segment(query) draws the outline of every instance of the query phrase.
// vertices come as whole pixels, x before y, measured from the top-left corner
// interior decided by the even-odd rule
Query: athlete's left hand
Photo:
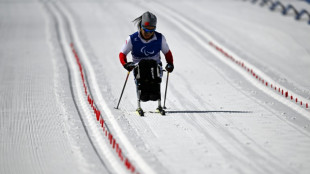
[[[165,68],[170,74],[173,70],[174,68],[174,66],[175,65],[171,64],[168,63]]]

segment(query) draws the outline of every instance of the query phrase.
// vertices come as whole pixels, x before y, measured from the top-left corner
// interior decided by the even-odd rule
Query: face
[[[151,38],[153,38],[151,37],[155,34],[154,33],[156,27],[148,26],[143,27],[143,25],[140,30],[143,37],[147,40]]]

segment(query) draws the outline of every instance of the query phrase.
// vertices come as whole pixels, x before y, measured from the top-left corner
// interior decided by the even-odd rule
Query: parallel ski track
[[[88,107],[87,100],[83,94],[82,85],[79,73],[79,69],[76,63],[70,47],[70,43],[74,40],[71,32],[71,28],[66,16],[64,14],[56,4],[48,2],[44,4],[47,10],[51,15],[54,21],[57,32],[58,40],[62,52],[68,69],[70,84],[71,93],[73,100],[86,133],[91,144],[101,163],[107,171],[103,171],[101,172],[116,173],[126,173],[128,172],[113,152],[110,145],[104,138],[103,134],[99,132],[97,123],[92,114],[91,108]],[[94,134],[91,137],[90,134]]]
[[[238,56],[223,46],[195,23],[187,19],[187,17],[180,14],[176,12],[167,6],[157,4],[156,8],[160,9],[163,13],[172,17],[169,18],[165,17],[165,19],[174,24],[185,33],[192,37],[203,47],[218,58],[224,63],[231,67],[232,69],[240,74],[254,86],[258,88],[273,98],[288,106],[295,111],[299,113],[309,119],[309,112],[305,109],[299,106],[287,99],[275,93],[267,88],[260,82],[244,71],[239,65],[232,62],[227,61],[227,58],[223,56],[223,52],[218,52],[218,50],[214,49],[211,43],[215,43],[226,50],[230,54],[234,56],[240,62],[245,62]],[[284,167],[277,161],[276,157],[271,154],[267,151],[260,147],[255,141],[251,141],[251,137],[247,137],[250,141],[254,143],[260,149],[260,154],[252,149],[245,146],[236,139],[234,135],[224,129],[220,130],[231,136],[228,136],[234,146],[237,150],[244,149],[247,153],[256,154],[252,156],[262,160],[261,166],[263,166],[263,160],[266,156],[270,156],[275,161],[271,161],[272,165],[273,166],[283,173],[297,172],[292,170],[291,171]],[[257,68],[250,64],[246,63],[250,67],[255,70],[259,74],[270,82],[274,81]],[[265,172],[269,173],[273,170],[267,167],[259,168],[252,166],[254,171],[261,171],[258,173]],[[206,126],[204,122],[197,122],[193,121],[195,122],[194,126],[201,129],[201,128]],[[236,156],[237,161],[245,161],[248,159],[243,159],[243,156]],[[308,100],[291,92],[295,96],[305,101],[309,101]],[[210,139],[214,138],[209,134],[205,132],[204,134]],[[193,123],[192,117],[187,118],[185,119],[189,119],[188,123]],[[298,129],[302,133],[307,136],[310,136],[302,130]],[[285,89],[285,88],[277,84],[281,89]],[[220,127],[218,123],[214,122],[214,124]],[[207,121],[213,121],[207,118],[206,117]],[[193,104],[191,107],[192,108],[196,107]],[[288,124],[295,128],[295,127],[285,121]],[[218,147],[221,147],[221,144],[218,144]]]
[[[198,43],[224,63],[230,67],[241,75],[249,82],[256,87],[268,95],[273,98],[297,112],[306,118],[310,120],[310,115],[308,109],[300,107],[298,103],[296,104],[290,100],[276,93],[272,90],[268,88],[263,84],[251,75],[241,67],[234,62],[243,62],[247,67],[247,68],[251,69],[257,73],[255,74],[262,78],[278,87],[277,89],[281,89],[284,91],[289,91],[285,87],[277,83],[270,77],[264,73],[258,68],[243,59],[220,43],[204,30],[196,25],[196,24],[180,14],[176,12],[168,7],[158,4],[158,6],[164,13],[169,15],[174,18],[169,22],[173,23],[190,36]],[[293,92],[290,92],[290,95],[294,96],[305,103],[310,103],[309,100]],[[234,57],[235,61],[227,61],[227,56],[224,54],[227,54]],[[219,47],[219,49],[215,49],[214,47]],[[221,49],[223,51],[217,51]]]
[[[107,103],[102,96],[99,87],[95,74],[95,73],[83,46],[78,33],[76,29],[77,27],[69,11],[65,8],[63,4],[59,5],[56,3],[50,5],[52,10],[55,14],[56,18],[59,22],[59,26],[58,28],[61,41],[61,46],[62,44],[68,62],[69,68],[72,73],[73,85],[76,89],[77,96],[75,96],[80,103],[83,112],[87,121],[90,125],[90,127],[85,126],[85,130],[89,128],[91,132],[96,135],[95,139],[99,144],[104,146],[95,147],[105,155],[108,162],[117,173],[127,173],[124,167],[112,152],[113,151],[107,143],[100,134],[96,128],[96,120],[90,116],[92,111],[87,106],[86,100],[83,94],[83,86],[79,77],[79,72],[78,67],[74,61],[74,57],[70,48],[70,43],[74,44],[83,64],[83,66],[86,70],[87,78],[87,85],[92,87],[88,90],[93,90],[92,93],[96,96],[98,105],[97,107],[104,111],[106,117],[109,121],[111,125],[121,144],[127,151],[130,155],[131,159],[134,163],[138,165],[137,171],[138,169],[143,173],[151,174],[156,173],[144,160],[131,143],[126,136],[123,131],[112,112]]]

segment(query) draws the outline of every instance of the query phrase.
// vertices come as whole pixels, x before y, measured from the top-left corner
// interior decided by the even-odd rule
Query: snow
[[[230,61],[208,44],[211,40],[239,59],[250,65],[266,79],[297,96],[306,103],[310,98],[310,64],[309,25],[303,20],[297,21],[291,16],[285,16],[249,2],[225,0],[189,1],[146,1],[140,0],[122,1],[81,1],[32,1],[0,1],[0,97],[0,173],[309,173],[310,117],[309,109],[284,97],[270,88],[263,85],[241,68]],[[157,106],[156,102],[141,103],[146,116],[141,118],[134,112],[137,106],[134,81],[131,74],[118,110],[114,109],[117,103],[127,73],[118,61],[118,53],[129,34],[135,32],[136,28],[131,21],[148,10],[158,16],[158,31],[164,34],[174,56],[175,70],[170,74],[166,105],[167,109],[167,116],[151,113]],[[113,149],[88,105],[78,67],[70,46],[73,43],[80,57],[87,80],[87,84],[97,106],[102,112],[105,123],[122,149],[123,155],[127,157],[135,168],[135,172],[129,171]],[[305,9],[310,7],[306,2],[290,1],[290,3],[297,6],[303,3]],[[162,94],[164,94],[166,74],[163,75]]]
[[[51,49],[48,43],[49,39],[46,34],[46,28],[47,22],[44,16],[45,13],[39,3],[7,3],[1,2],[1,52],[1,83],[0,87],[1,95],[0,130],[1,138],[0,173],[61,173],[92,172],[102,170],[102,165],[91,166],[92,163],[97,164],[99,162],[93,160],[94,152],[90,147],[89,141],[79,142],[79,139],[87,139],[85,132],[81,127],[81,121],[78,117],[70,96],[70,91],[68,79],[67,70],[61,68],[64,63],[62,58],[53,57],[51,52],[56,50]]]

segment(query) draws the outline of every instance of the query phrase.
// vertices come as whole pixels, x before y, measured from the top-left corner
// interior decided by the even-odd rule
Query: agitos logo
[[[149,56],[150,54],[154,54],[155,51],[154,50],[151,52],[150,52],[146,50],[146,46],[142,47],[140,51],[141,51],[141,54],[142,52],[145,56]]]

